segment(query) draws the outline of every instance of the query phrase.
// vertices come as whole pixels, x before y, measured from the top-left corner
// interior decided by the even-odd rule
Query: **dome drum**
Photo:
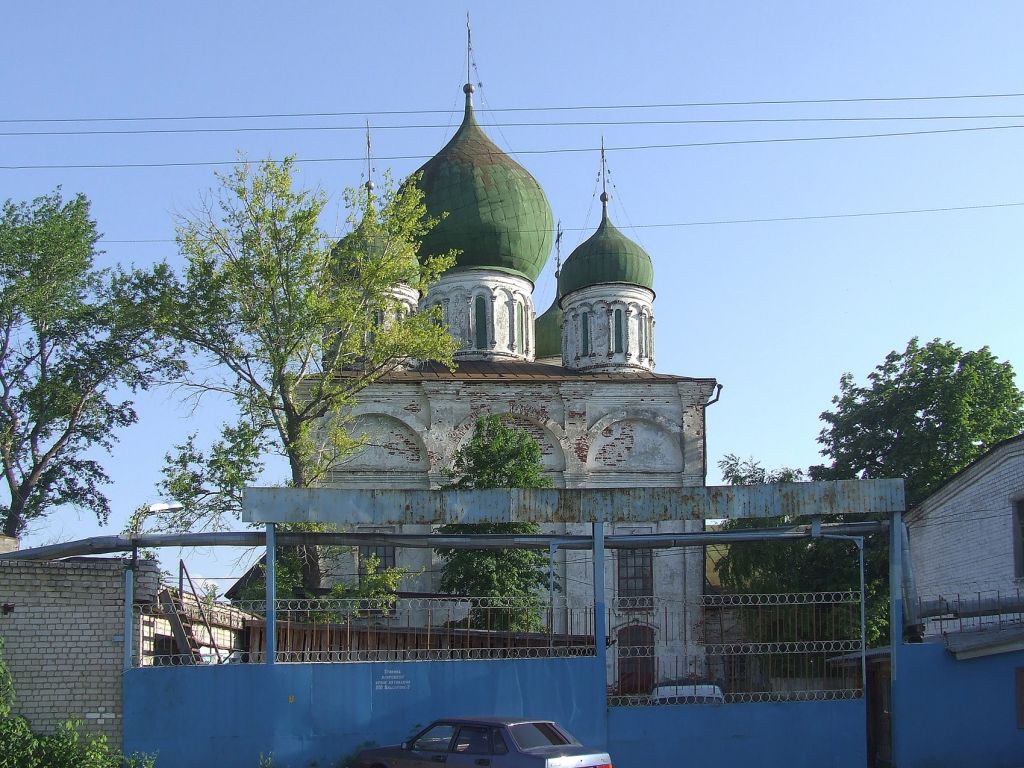
[[[573,292],[568,298],[562,300],[565,318],[562,334],[563,365],[567,368],[597,372],[651,371],[655,368],[653,290],[624,284],[602,284]]]
[[[532,295],[532,283],[523,277],[496,270],[449,270],[432,286],[424,306],[439,306],[450,333],[461,342],[460,348],[454,355],[455,360],[483,360],[504,359],[532,361],[534,357],[535,341],[534,337],[535,313]]]

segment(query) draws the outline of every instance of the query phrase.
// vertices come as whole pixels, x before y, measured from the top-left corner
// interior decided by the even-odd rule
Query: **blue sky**
[[[5,9],[2,120],[370,112],[369,116],[114,122],[0,122],[2,198],[28,199],[62,185],[66,194],[86,193],[105,238],[103,263],[180,262],[173,245],[175,215],[187,212],[214,183],[212,166],[19,169],[10,166],[175,163],[298,155],[302,184],[321,187],[332,196],[328,226],[341,221],[340,190],[364,181],[364,163],[322,159],[362,157],[364,118],[372,125],[377,174],[389,167],[400,178],[423,162],[394,156],[429,157],[443,145],[460,119],[465,66],[465,11],[472,13],[479,114],[491,137],[535,174],[566,232],[564,256],[596,226],[600,209],[595,197],[599,140],[609,145],[613,220],[651,253],[655,266],[658,371],[716,378],[725,385],[721,401],[708,411],[710,482],[719,482],[714,462],[727,451],[757,457],[769,465],[807,466],[820,460],[815,439],[844,370],[861,379],[892,349],[902,349],[911,336],[948,338],[969,349],[989,344],[995,355],[1024,371],[1024,337],[1020,332],[1024,206],[760,223],[706,224],[710,222],[1024,203],[1024,97],[502,112],[490,109],[950,96],[1024,93],[1024,6],[1017,3],[906,2],[824,3],[526,2],[514,3],[179,3],[17,4]],[[137,504],[153,500],[162,454],[189,432],[217,424],[215,403],[182,404],[178,392],[158,391],[138,399],[141,418],[105,462],[112,479],[113,533]],[[90,516],[67,509],[32,531],[27,546],[99,533]],[[73,135],[9,135],[18,132],[258,127],[320,130]],[[1000,125],[1020,128],[841,140],[764,142],[773,139],[943,130]],[[554,287],[552,262],[537,283],[538,311],[549,306]],[[424,114],[384,115],[391,110],[441,110]],[[658,149],[621,149],[666,144],[706,145]],[[764,122],[796,118],[834,118],[816,122]],[[564,124],[514,127],[514,121]]]

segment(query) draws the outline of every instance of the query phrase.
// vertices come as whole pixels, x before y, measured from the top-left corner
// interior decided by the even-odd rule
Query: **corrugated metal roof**
[[[560,366],[537,362],[517,361],[460,361],[453,372],[439,363],[425,362],[414,368],[393,371],[378,380],[384,382],[410,382],[430,380],[465,381],[487,381],[491,380],[508,381],[623,381],[627,382],[646,381],[691,381],[715,383],[714,378],[689,377],[635,370],[624,372],[590,373],[577,371]]]

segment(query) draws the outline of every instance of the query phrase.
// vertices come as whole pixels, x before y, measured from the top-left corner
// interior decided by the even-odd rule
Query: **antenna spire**
[[[366,151],[367,173],[367,179],[365,186],[368,196],[368,200],[372,198],[372,194],[375,187],[372,177],[372,149],[370,128],[368,120],[366,122]]]
[[[472,106],[472,95],[475,89],[472,83],[471,68],[472,70],[472,47],[470,15],[467,10],[466,19],[467,47],[467,76],[465,85],[463,86],[463,90],[466,95],[466,107],[468,111]]]
[[[555,277],[556,281],[560,275],[561,267],[560,247],[563,236],[563,232],[560,219],[558,220],[556,228],[555,247],[556,245],[556,262]],[[556,294],[557,292],[557,285],[556,287]]]
[[[607,191],[607,171],[606,156],[603,136],[602,135],[600,152],[601,162],[601,170],[602,192],[600,198],[602,204],[603,218],[607,218],[608,212],[608,202],[610,197]]]

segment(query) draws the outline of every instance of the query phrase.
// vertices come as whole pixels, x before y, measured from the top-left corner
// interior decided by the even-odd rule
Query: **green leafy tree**
[[[88,456],[98,448],[111,450],[117,431],[138,421],[130,395],[181,369],[175,351],[155,336],[152,295],[166,272],[162,266],[150,271],[95,268],[99,235],[84,195],[65,201],[59,190],[26,203],[5,202],[0,217],[0,462],[7,499],[0,501],[3,534],[19,536],[28,525],[66,504],[92,511],[104,523],[111,509],[101,487],[110,481],[101,464]]]
[[[791,541],[743,542],[722,547],[715,566],[723,587],[730,592],[771,594],[806,592],[860,591],[859,557],[850,543],[821,539],[803,539]],[[860,612],[853,604],[795,606],[785,623],[766,623],[757,618],[748,630],[763,642],[782,642],[859,637]],[[766,469],[754,458],[743,460],[734,454],[727,454],[718,464],[724,479],[731,485],[800,482],[806,478],[802,470],[786,467],[774,470]],[[866,606],[866,631],[868,642],[873,644],[883,640],[887,622],[887,603],[884,584],[878,584],[882,575],[866,567],[865,578]],[[723,530],[738,531],[768,527],[783,527],[807,522],[790,516],[728,520],[723,526]],[[778,673],[802,675],[810,672],[800,663],[788,663],[772,657],[763,661],[764,669]],[[823,630],[833,634],[824,638],[818,635]],[[880,572],[885,573],[884,549]]]
[[[360,437],[347,432],[357,393],[410,358],[450,362],[456,344],[432,312],[406,313],[393,291],[400,284],[425,293],[428,285],[454,261],[451,254],[421,263],[415,258],[419,240],[436,222],[426,217],[421,193],[413,183],[397,188],[387,178],[382,193],[372,198],[368,190],[345,192],[353,234],[335,244],[318,225],[327,198],[320,192],[294,188],[292,158],[280,163],[241,164],[220,179],[221,188],[206,206],[183,221],[178,231],[178,244],[186,262],[183,276],[171,280],[161,303],[161,330],[184,345],[201,363],[184,383],[197,393],[221,393],[235,402],[238,420],[225,425],[208,452],[198,448],[194,436],[168,456],[160,491],[178,500],[183,508],[162,521],[165,527],[181,529],[223,525],[227,516],[239,513],[243,488],[261,473],[265,455],[278,454],[288,465],[287,484],[296,488],[322,484],[328,471],[360,445]],[[320,564],[313,548],[303,549],[303,590],[308,594],[320,586]]]
[[[547,559],[541,551],[522,549],[490,549],[484,550],[437,548],[443,564],[440,588],[443,592],[487,599],[486,604],[491,607],[470,614],[468,624],[473,627],[519,631],[532,631],[540,628],[540,593],[548,587]],[[551,486],[550,479],[544,475],[540,449],[535,439],[524,430],[513,425],[503,415],[490,415],[476,420],[474,432],[467,444],[458,450],[449,472],[455,488],[542,488]],[[505,523],[451,524],[438,528],[440,534],[506,534],[531,535],[540,533],[540,525],[530,522]]]
[[[908,507],[913,506],[999,441],[1018,435],[1024,427],[1024,394],[1017,388],[1011,364],[997,361],[987,347],[966,352],[951,342],[936,339],[922,346],[915,337],[901,354],[893,350],[869,376],[867,385],[859,386],[848,372],[842,376],[834,410],[820,415],[826,426],[819,435],[823,455],[832,459],[832,464],[810,467],[810,479],[905,478]],[[859,576],[856,557],[844,554],[837,543],[815,540],[786,543],[748,543],[732,546],[716,567],[725,587],[736,590],[778,592],[859,588]],[[868,536],[865,542],[868,642],[874,644],[888,636],[888,536]],[[726,481],[739,484],[799,480],[799,470],[766,471],[754,460],[743,462],[731,454],[719,463]],[[779,518],[757,521],[757,525],[790,524],[795,520]],[[751,527],[753,521],[732,521],[729,528]]]
[[[1024,431],[1024,392],[1017,388],[1011,363],[998,361],[986,347],[966,352],[952,342],[936,339],[922,346],[913,338],[902,353],[891,351],[860,386],[848,372],[840,380],[840,393],[833,399],[834,409],[820,414],[826,425],[818,437],[822,454],[830,459],[832,464],[812,467],[810,472],[813,479],[880,478],[905,478],[908,508],[917,504],[954,474],[968,465],[997,443]]]

